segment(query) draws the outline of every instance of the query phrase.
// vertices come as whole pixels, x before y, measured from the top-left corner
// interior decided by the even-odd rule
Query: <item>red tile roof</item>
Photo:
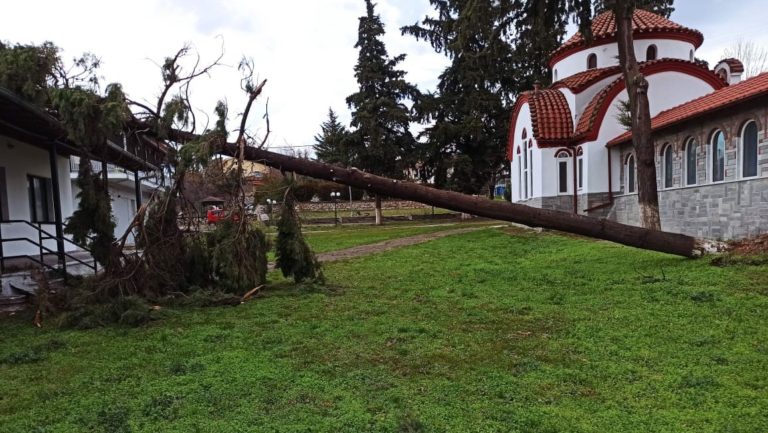
[[[744,68],[743,63],[739,60],[735,58],[727,58],[719,61],[716,65],[722,63],[726,63],[729,67],[731,73],[739,73],[744,72]]]
[[[698,48],[703,42],[703,35],[696,30],[685,27],[657,14],[644,10],[636,9],[633,15],[633,34],[636,39],[655,36],[687,40]],[[614,14],[608,10],[594,18],[591,26],[592,40],[589,46],[595,46],[615,38],[617,30]],[[550,65],[572,53],[588,46],[582,34],[579,31],[552,53]]]
[[[620,67],[618,65],[610,67],[590,69],[567,77],[552,84],[551,88],[567,88],[574,93],[580,93],[599,81],[614,75],[621,73]]]
[[[507,156],[510,161],[513,157],[512,148],[516,134],[515,128],[519,110],[527,102],[530,106],[533,137],[536,139],[537,147],[551,147],[567,144],[573,134],[573,119],[569,105],[563,93],[555,89],[543,89],[523,92],[518,98],[513,107],[511,116],[507,150]]]
[[[573,118],[567,101],[563,93],[555,89],[546,89],[531,92],[529,99],[534,136],[541,147],[556,141],[569,139],[573,133]]]
[[[768,95],[768,72],[733,85],[715,91],[711,93],[667,110],[660,113],[652,119],[652,130],[657,131],[699,116],[721,109],[745,102],[759,96]],[[627,132],[607,142],[607,146],[613,146],[627,142],[631,140],[631,133]]]

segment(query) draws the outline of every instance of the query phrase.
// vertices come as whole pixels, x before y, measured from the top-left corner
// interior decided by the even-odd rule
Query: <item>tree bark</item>
[[[381,197],[378,193],[374,195],[375,205],[375,225],[382,225],[382,208]]]
[[[656,176],[655,151],[651,136],[651,118],[647,93],[648,87],[648,82],[640,71],[635,54],[633,37],[632,20],[634,9],[634,2],[626,0],[615,0],[612,5],[617,27],[617,40],[619,52],[619,62],[622,68],[632,115],[632,137],[636,160],[638,201],[641,213],[641,219],[643,227],[654,230],[661,230],[658,195]]]
[[[604,219],[599,219],[551,210],[535,208],[503,201],[491,201],[484,197],[476,197],[463,194],[373,175],[354,169],[347,169],[323,163],[288,156],[253,147],[247,147],[244,152],[244,159],[261,162],[278,169],[292,172],[319,179],[323,179],[367,190],[375,194],[415,201],[455,211],[468,213],[484,217],[572,233],[615,242],[625,245],[688,257],[695,257],[706,253],[710,247],[692,237],[680,234],[669,233],[626,225]],[[221,144],[220,153],[231,156],[237,156],[240,149],[235,143]]]

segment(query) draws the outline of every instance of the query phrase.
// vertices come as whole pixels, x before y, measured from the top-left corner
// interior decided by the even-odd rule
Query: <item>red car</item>
[[[236,222],[239,221],[239,215],[234,213],[230,213],[223,209],[217,208],[207,210],[206,220],[208,224],[214,224],[222,221],[227,218],[231,218],[231,220]]]

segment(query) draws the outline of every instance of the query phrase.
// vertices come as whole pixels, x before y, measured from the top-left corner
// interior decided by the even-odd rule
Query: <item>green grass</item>
[[[86,331],[33,329],[25,317],[0,320],[0,432],[647,432],[766,432],[768,423],[768,266],[714,267],[705,259],[696,261],[565,236],[490,229],[326,266],[329,287],[294,286],[278,278],[264,296],[240,307],[167,311],[164,319],[139,329],[111,328]]]

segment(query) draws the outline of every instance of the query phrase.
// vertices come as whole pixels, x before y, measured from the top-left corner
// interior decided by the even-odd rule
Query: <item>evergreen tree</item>
[[[437,52],[445,54],[451,62],[439,77],[436,93],[423,97],[416,106],[423,122],[433,123],[424,132],[426,143],[419,154],[426,168],[425,176],[434,176],[436,185],[470,193],[485,192],[487,187],[492,190],[496,174],[503,166],[509,118],[508,113],[513,97],[520,91],[528,89],[532,82],[547,78],[545,56],[530,57],[532,49],[516,50],[515,44],[516,2],[512,0],[429,0],[437,12],[436,17],[426,17],[422,22],[401,29],[402,33],[427,41]],[[557,42],[563,31],[553,31],[548,40]],[[550,50],[556,43],[535,45],[538,50]]]
[[[350,134],[350,152],[354,155],[353,164],[371,173],[396,178],[403,178],[405,169],[411,166],[414,147],[416,142],[409,130],[411,120],[411,112],[405,102],[418,97],[418,90],[404,79],[405,71],[396,68],[405,58],[404,54],[390,58],[381,38],[384,34],[384,28],[379,16],[375,14],[374,7],[370,0],[365,0],[367,14],[359,19],[358,40],[355,47],[359,49],[358,61],[354,69],[359,88],[357,92],[347,97],[347,103],[352,111],[352,127],[356,129]],[[380,201],[377,196],[377,222],[380,223]]]
[[[303,236],[298,216],[295,211],[293,194],[289,191],[284,201],[280,218],[277,225],[278,232],[276,242],[276,265],[285,277],[292,277],[296,283],[308,279],[323,279],[319,263]]]
[[[336,113],[329,107],[328,114],[328,120],[321,124],[321,133],[315,136],[315,142],[314,149],[318,160],[329,163],[347,166],[351,166],[351,157],[348,146],[349,133],[345,127],[339,122]]]

